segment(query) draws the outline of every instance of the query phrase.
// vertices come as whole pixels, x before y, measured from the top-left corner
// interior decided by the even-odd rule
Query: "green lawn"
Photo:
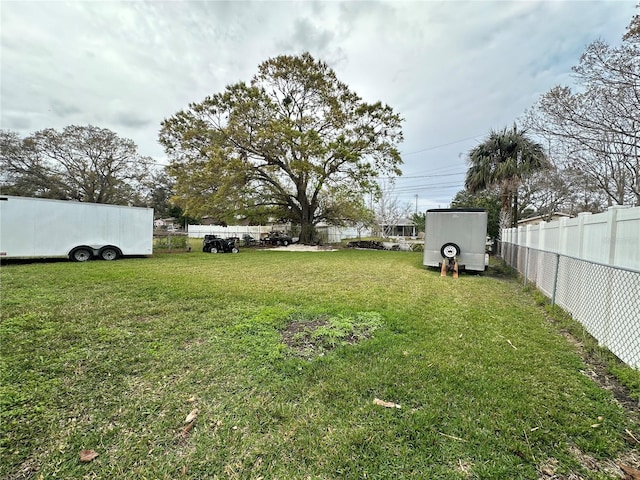
[[[336,252],[309,253],[242,250],[241,254],[206,254],[194,252],[112,262],[11,264],[0,267],[1,294],[0,437],[0,478],[243,478],[252,479],[421,478],[488,478],[505,479],[566,478],[573,473],[584,478],[612,478],[605,465],[633,447],[629,433],[640,439],[640,429],[611,396],[580,371],[585,368],[575,349],[548,319],[548,314],[517,282],[488,276],[462,275],[457,281],[421,267],[421,253],[340,250]],[[303,351],[286,346],[282,334],[293,322],[312,325],[322,320],[321,329],[304,334],[319,345]],[[79,462],[80,450],[93,449],[100,455],[90,463]],[[375,398],[399,404],[402,408],[387,408],[372,403]],[[186,426],[184,417],[197,408],[196,420]]]

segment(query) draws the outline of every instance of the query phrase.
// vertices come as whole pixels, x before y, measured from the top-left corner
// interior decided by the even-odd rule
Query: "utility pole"
[[[417,215],[418,209],[418,194],[415,194],[415,200],[416,198],[415,205],[415,212]]]

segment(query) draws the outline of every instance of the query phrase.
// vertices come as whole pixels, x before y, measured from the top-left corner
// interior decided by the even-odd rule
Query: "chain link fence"
[[[154,253],[162,252],[169,253],[190,251],[191,247],[189,242],[189,238],[186,233],[178,232],[173,232],[160,230],[158,231],[154,231],[153,240],[153,247]]]
[[[610,266],[523,246],[502,242],[499,246],[498,254],[507,264],[518,271],[523,277],[525,284],[532,283],[551,300],[552,304],[557,304],[573,316],[602,345],[631,367],[640,369],[640,271]]]

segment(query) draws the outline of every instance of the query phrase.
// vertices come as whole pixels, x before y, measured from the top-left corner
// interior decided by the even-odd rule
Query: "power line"
[[[468,172],[465,170],[459,171],[447,173],[432,173],[416,175],[388,176],[381,176],[377,178],[381,179],[386,179],[399,180],[419,178],[428,178],[448,176],[464,175]],[[459,164],[458,166],[439,168],[431,171],[434,172],[446,172],[447,170],[458,169],[460,168]]]
[[[442,189],[460,188],[464,188],[464,183],[456,182],[450,182],[448,183],[434,183],[418,185],[411,186],[400,188],[382,189],[386,192],[401,193],[409,193],[418,191]]]
[[[411,176],[391,177],[383,177],[386,178],[393,178],[397,180],[411,179],[418,178],[430,178],[439,177],[454,176],[466,174],[466,170],[462,172],[451,173],[441,174],[437,174],[415,175]]]
[[[476,135],[474,136],[465,138],[454,141],[447,143],[433,146],[429,147],[419,150],[401,154],[406,156],[415,154],[436,149],[455,144],[463,142],[469,140],[474,139],[482,135]]]
[[[416,180],[408,182],[400,182],[393,185],[393,188],[398,189],[403,189],[412,188],[417,186],[430,185],[439,185],[455,183],[464,183],[462,176],[458,176],[454,178],[443,179],[445,178],[426,179],[422,180]]]
[[[462,188],[465,184],[457,183],[453,183],[451,184],[440,184],[442,185],[434,184],[417,186],[409,188],[403,189],[393,190],[389,190],[389,192],[398,193],[409,193],[413,192],[437,189]]]

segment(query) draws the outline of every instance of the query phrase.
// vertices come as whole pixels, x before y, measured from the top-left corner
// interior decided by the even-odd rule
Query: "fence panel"
[[[556,252],[568,256],[603,264],[640,271],[640,207],[614,206],[602,214],[580,213],[577,218],[564,218],[559,221],[545,222],[538,224],[504,229],[501,233],[501,238],[504,242],[551,252]]]
[[[547,297],[552,298],[554,297],[554,287],[557,279],[556,274],[558,259],[558,255],[554,253],[539,251],[538,252],[539,263],[537,272],[538,274],[535,280],[537,286]]]
[[[607,348],[623,361],[634,368],[640,368],[640,271],[616,267],[546,251],[502,242],[499,249],[504,261],[523,275],[527,281],[533,282],[542,292],[570,314],[603,346]]]
[[[224,238],[229,237],[237,237],[241,238],[246,234],[251,235],[256,239],[260,238],[262,234],[266,234],[279,229],[287,231],[290,229],[286,226],[271,227],[259,226],[232,226],[226,227],[218,225],[194,225],[188,224],[188,235],[192,238],[202,238],[206,235],[216,235]]]
[[[634,208],[632,209],[625,209],[617,211],[616,226],[616,239],[614,264],[619,265],[624,265],[636,270],[640,270],[640,208]]]
[[[577,257],[594,262],[607,263],[609,259],[609,255],[611,236],[611,227],[608,223],[608,219],[611,215],[603,214],[593,215],[585,216],[583,228],[580,240],[582,247],[582,253]]]

